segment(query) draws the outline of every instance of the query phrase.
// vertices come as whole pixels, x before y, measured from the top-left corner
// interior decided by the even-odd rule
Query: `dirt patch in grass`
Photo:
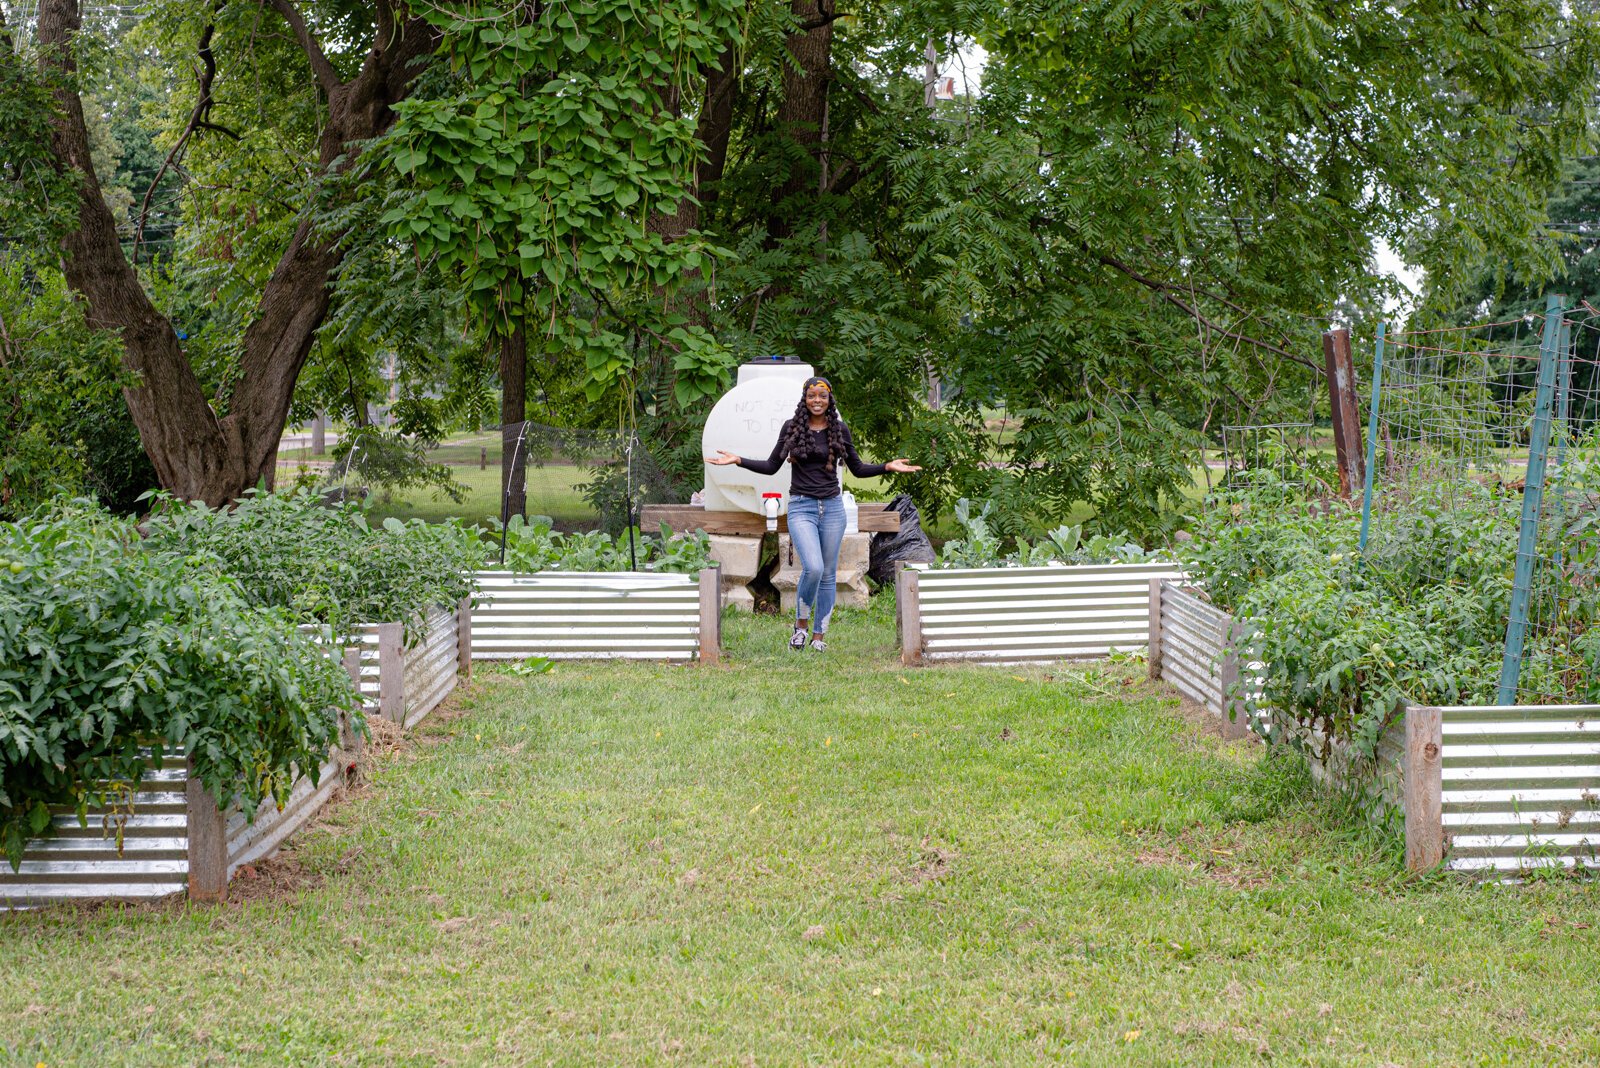
[[[240,904],[291,899],[323,886],[329,879],[350,871],[364,852],[359,845],[346,849],[331,867],[313,867],[302,861],[298,847],[319,832],[337,838],[345,833],[340,809],[370,792],[370,784],[379,768],[413,751],[419,736],[386,719],[373,714],[366,719],[369,735],[346,779],[308,821],[272,856],[237,869],[228,889],[229,903]],[[448,710],[459,716],[455,701],[447,700],[429,720]]]
[[[1224,726],[1228,726],[1221,716],[1185,697],[1167,685],[1163,685],[1164,692],[1160,696],[1177,698],[1177,714],[1186,724],[1194,729],[1198,737],[1213,738],[1226,741]]]
[[[923,838],[920,844],[921,853],[918,859],[907,873],[907,881],[914,885],[921,885],[942,880],[950,874],[960,852],[946,844],[936,842],[929,836]]]
[[[1135,859],[1141,866],[1182,868],[1235,890],[1256,890],[1272,884],[1274,876],[1269,870],[1250,864],[1238,855],[1240,851],[1238,842],[1225,835],[1207,837],[1194,828],[1175,836],[1140,836]]]
[[[360,778],[367,779],[372,768],[401,751],[406,745],[406,732],[398,725],[375,714],[367,718],[369,737],[364,744],[358,768]]]
[[[296,898],[305,892],[317,889],[326,881],[323,873],[305,866],[291,848],[257,863],[240,866],[229,887],[228,900],[230,904],[239,905]]]

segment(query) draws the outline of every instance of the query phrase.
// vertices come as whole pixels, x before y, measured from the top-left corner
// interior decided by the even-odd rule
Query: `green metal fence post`
[[[1363,497],[1362,520],[1359,538],[1359,548],[1363,555],[1367,546],[1370,528],[1373,501],[1381,391],[1382,387],[1386,323],[1380,320],[1377,327],[1367,440],[1365,474]]]
[[[1563,314],[1557,346],[1558,360],[1555,442],[1556,448],[1555,477],[1558,481],[1556,507],[1556,530],[1558,535],[1554,557],[1555,566],[1558,570],[1562,567],[1563,547],[1560,536],[1565,527],[1565,492],[1558,486],[1565,472],[1568,441],[1570,437],[1570,411],[1573,365],[1569,322]]]
[[[1537,551],[1537,538],[1549,451],[1559,340],[1562,334],[1564,295],[1551,293],[1547,298],[1546,314],[1541,343],[1534,412],[1531,428],[1511,604],[1497,696],[1499,705],[1514,705],[1517,695],[1528,621],[1533,569]]]

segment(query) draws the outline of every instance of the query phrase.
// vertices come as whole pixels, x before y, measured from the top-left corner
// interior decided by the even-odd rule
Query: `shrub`
[[[504,565],[499,564],[498,548],[492,549],[490,566],[520,573],[547,571],[600,572],[633,570],[626,533],[615,538],[600,530],[566,534],[553,531],[549,518],[535,517],[525,522],[521,516],[513,516],[504,530],[506,549]],[[640,570],[692,574],[712,565],[709,537],[702,531],[676,535],[663,523],[659,537],[637,533],[633,554]],[[491,521],[498,532],[499,522]]]
[[[49,830],[51,804],[75,804],[81,819],[89,805],[127,800],[151,758],[174,746],[189,752],[196,775],[224,806],[236,800],[249,812],[265,797],[285,798],[299,769],[313,775],[338,737],[338,712],[347,711],[360,723],[353,687],[339,663],[298,629],[288,611],[253,606],[233,581],[176,552],[142,546],[133,523],[84,503],[0,525],[0,721],[0,847],[16,868],[27,838]]]
[[[161,509],[146,522],[148,548],[194,557],[193,567],[232,577],[251,604],[285,608],[300,622],[329,624],[341,635],[364,623],[403,622],[412,640],[431,606],[453,605],[472,590],[471,573],[482,564],[485,548],[477,530],[457,524],[432,524],[388,518],[377,528],[369,525],[360,504],[326,505],[316,493],[301,489],[283,493],[251,493],[225,512],[160,496]]]
[[[119,366],[120,344],[113,335],[90,328],[59,271],[0,253],[0,383],[0,509],[0,519],[20,519],[60,495],[92,495],[114,512],[133,512],[137,496],[156,484],[156,474],[142,447],[120,389],[131,379]]]
[[[1262,663],[1262,703],[1299,724],[1348,742],[1369,757],[1402,701],[1425,704],[1486,704],[1495,701],[1511,598],[1520,501],[1488,487],[1457,484],[1390,509],[1363,562],[1358,553],[1360,513],[1340,503],[1303,502],[1291,488],[1269,482],[1217,501],[1180,552],[1191,575],[1215,603],[1250,623],[1249,657]],[[1581,700],[1600,699],[1600,633],[1590,628],[1597,609],[1594,586],[1572,570],[1540,590],[1534,619],[1561,621],[1529,634],[1523,674],[1524,689]]]

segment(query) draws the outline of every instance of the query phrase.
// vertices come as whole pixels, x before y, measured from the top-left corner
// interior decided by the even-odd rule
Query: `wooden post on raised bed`
[[[700,664],[718,664],[721,659],[721,592],[720,565],[700,570],[698,577],[699,609]]]
[[[1230,622],[1224,651],[1218,669],[1221,686],[1221,730],[1224,738],[1234,740],[1252,737],[1248,721],[1248,703],[1238,699],[1237,693],[1239,686],[1241,663],[1239,647],[1248,637],[1248,628],[1239,621],[1235,620]]]
[[[361,665],[359,644],[345,648],[343,655],[343,665],[350,677],[359,701],[361,684]],[[362,735],[351,728],[348,716],[341,716],[341,748],[352,757],[358,755],[362,747]]]
[[[918,666],[922,661],[923,655],[920,613],[919,584],[920,571],[908,568],[899,571],[896,578],[897,609],[901,622],[902,663],[907,666]]]
[[[399,623],[382,623],[377,625],[379,660],[379,715],[397,724],[403,724],[405,716],[405,696],[403,650],[403,626]]]
[[[903,642],[904,627],[903,612],[903,603],[899,594],[901,581],[900,575],[906,568],[906,562],[902,560],[894,561],[894,579],[896,594],[894,618],[895,626],[895,639],[897,646]]]
[[[1442,817],[1442,715],[1439,707],[1409,706],[1405,709],[1404,814],[1406,866],[1411,872],[1424,872],[1436,866],[1443,858],[1444,847]]]
[[[221,902],[227,898],[229,864],[225,816],[212,795],[195,773],[192,756],[188,763],[186,790],[187,858],[188,863],[187,888],[189,900],[199,902]]]
[[[1160,578],[1152,578],[1150,582],[1149,607],[1149,628],[1147,653],[1148,677],[1157,680],[1161,679],[1162,662],[1162,585],[1165,580]]]
[[[459,600],[456,612],[457,652],[458,672],[462,677],[462,682],[470,682],[472,670],[472,647],[471,596]]]

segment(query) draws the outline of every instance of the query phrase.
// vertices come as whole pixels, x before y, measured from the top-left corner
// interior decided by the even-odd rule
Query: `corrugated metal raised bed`
[[[1407,866],[1421,872],[1442,863],[1450,870],[1502,876],[1541,867],[1600,867],[1600,705],[1522,706],[1405,706],[1380,739],[1374,759],[1358,758],[1350,745],[1273,717],[1270,709],[1257,709],[1264,735],[1305,751],[1316,781],[1354,793],[1374,823],[1404,822]],[[1258,666],[1235,656],[1241,630],[1232,618],[1170,582],[1152,583],[1151,675],[1170,681],[1183,695],[1217,713],[1231,691],[1236,707],[1261,696],[1247,685]],[[1245,688],[1233,685],[1243,672]]]
[[[54,835],[29,843],[19,872],[0,860],[0,910],[70,900],[150,900],[187,890],[194,899],[218,899],[239,867],[272,855],[287,836],[310,820],[339,786],[359,752],[359,738],[346,728],[313,782],[308,775],[297,780],[281,811],[274,802],[263,802],[251,822],[237,809],[222,814],[208,793],[190,779],[182,752],[168,752],[146,775],[132,799],[131,815],[119,815],[105,808],[90,809],[87,828],[79,825],[75,812],[63,807],[53,812]],[[454,612],[439,608],[429,613],[417,642],[406,648],[400,623],[364,627],[357,644],[345,650],[344,662],[363,696],[367,712],[411,727],[436,708],[457,684],[458,670],[470,667],[470,610],[465,600]],[[122,842],[119,852],[115,828],[121,822]]]
[[[1050,567],[902,570],[898,587],[904,658],[909,664],[925,660],[986,660],[1000,662],[1040,662],[1101,657],[1115,650],[1142,650],[1148,641],[1150,614],[1149,592],[1151,580],[1182,576],[1175,563],[1150,563]]]
[[[152,766],[131,798],[131,808],[91,807],[84,826],[69,806],[53,809],[53,835],[29,842],[18,872],[0,859],[0,910],[71,901],[146,901],[188,891],[192,897],[214,899],[225,895],[226,884],[238,867],[271,855],[288,835],[312,818],[342,782],[359,751],[359,738],[347,729],[320,769],[316,784],[306,775],[296,782],[281,811],[273,801],[262,802],[252,823],[236,808],[223,817],[210,795],[190,775],[182,751],[166,751],[159,766]]]
[[[631,572],[514,574],[503,572],[479,572],[476,576],[478,591],[471,612],[471,656],[477,660],[513,660],[537,657],[553,659],[591,659],[716,660],[720,654],[720,609],[716,569],[707,569],[698,576]]]
[[[472,635],[472,610],[469,599],[463,599],[453,612],[440,606],[430,610],[414,643],[406,645],[401,623],[369,624],[358,629],[356,639],[360,657],[359,688],[368,711],[408,728],[433,711],[455,687],[460,676],[470,674]]]
[[[1430,772],[1429,790],[1437,788],[1439,815],[1448,867],[1458,870],[1502,873],[1547,866],[1600,866],[1600,705],[1558,706],[1454,706],[1437,708],[1439,759]]]
[[[87,826],[80,825],[75,809],[67,806],[52,807],[53,836],[28,842],[20,870],[14,872],[9,863],[0,857],[0,909],[38,905],[58,901],[111,899],[129,901],[148,900],[183,891],[187,878],[186,768],[183,755],[168,753],[159,765],[151,767],[132,795],[133,815],[120,816],[103,809],[90,809]],[[119,851],[115,827],[121,822],[123,840]]]
[[[1149,588],[1149,639],[1147,656],[1150,676],[1166,680],[1190,700],[1217,716],[1225,737],[1236,738],[1249,736],[1249,702],[1259,695],[1259,682],[1255,674],[1256,665],[1241,650],[1248,632],[1229,615],[1200,598],[1196,592],[1165,578],[1152,579]]]

